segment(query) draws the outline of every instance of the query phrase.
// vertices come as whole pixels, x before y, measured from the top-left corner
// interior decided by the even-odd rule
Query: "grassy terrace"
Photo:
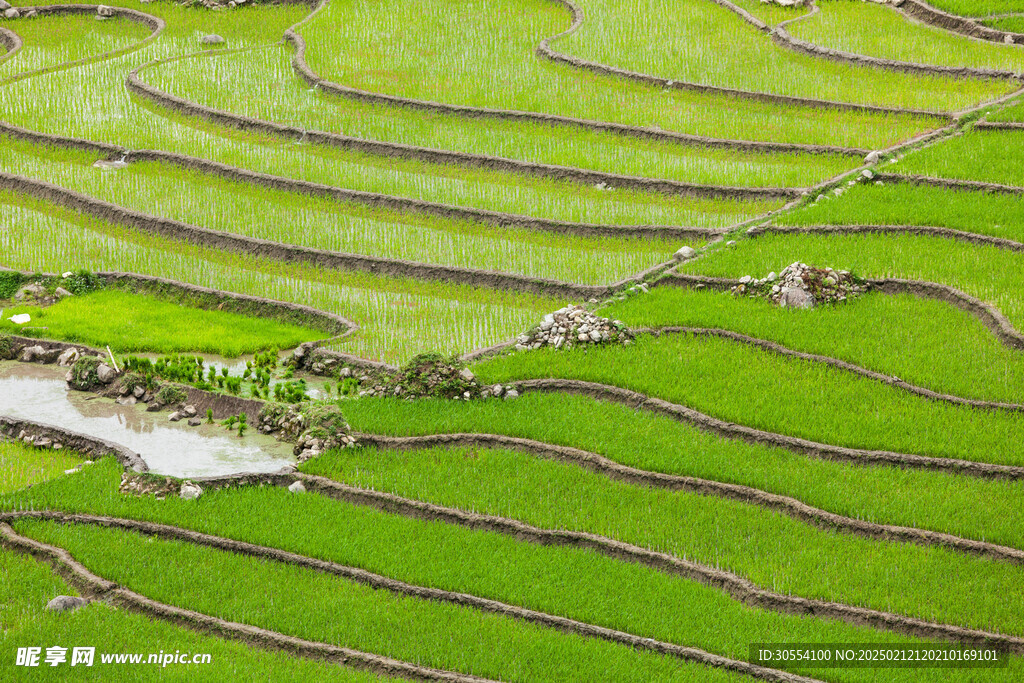
[[[137,149],[159,149],[193,155],[259,171],[350,188],[562,220],[601,223],[645,223],[723,227],[779,206],[781,202],[747,202],[681,199],[620,190],[609,192],[567,183],[408,161],[401,161],[259,137],[169,114],[127,94],[123,87],[125,72],[154,58],[165,58],[197,50],[196,35],[213,30],[238,47],[264,45],[278,40],[282,32],[306,11],[300,6],[245,8],[227,15],[186,9],[170,3],[159,2],[147,5],[146,11],[165,18],[169,27],[153,44],[129,55],[13,84],[0,91],[0,119],[30,129],[102,141]],[[724,156],[719,163],[736,174],[743,164]],[[260,21],[236,21],[258,10]],[[436,126],[436,120],[426,117],[422,126]],[[541,127],[541,133],[551,138],[551,129]],[[70,90],[77,93],[76,99],[65,97]],[[608,140],[623,142],[617,135]]]
[[[932,76],[914,76],[840,63],[796,53],[775,44],[731,11],[713,3],[688,0],[681,4],[665,0],[645,0],[638,4],[620,0],[603,3],[582,2],[590,17],[587,25],[571,37],[555,42],[552,47],[590,60],[664,77],[780,94],[868,104],[946,111],[967,107],[1012,89],[1011,84],[979,81],[964,81]],[[733,47],[727,52],[719,48],[726,42]],[[794,33],[803,22],[792,25]]]
[[[631,327],[687,326],[725,329],[774,342],[795,350],[834,357],[941,392],[976,399],[1012,402],[1024,401],[1024,360],[1019,352],[1005,347],[976,317],[942,302],[905,295],[870,294],[843,306],[823,308],[814,316],[796,315],[760,301],[707,290],[660,287],[641,297],[634,297],[603,309],[602,315],[621,320]]]
[[[112,226],[22,199],[7,198],[0,205],[0,216],[12,227],[0,234],[0,248],[5,266],[25,271],[63,272],[65,268],[97,270],[123,270],[154,275],[221,289],[309,305],[339,314],[362,325],[360,332],[344,341],[344,350],[371,358],[400,362],[430,348],[448,353],[490,345],[509,338],[564,302],[522,294],[381,278],[365,274],[326,271],[257,258],[240,259],[237,255],[196,247]]]
[[[18,442],[0,441],[0,494],[6,494],[62,475],[66,469],[70,469],[81,463],[82,458],[74,453],[66,451],[38,450]]]
[[[809,264],[848,269],[863,277],[890,277],[922,280],[946,284],[995,305],[1019,329],[1024,329],[1024,303],[1019,296],[1022,284],[1020,271],[1021,255],[994,247],[979,245],[966,246],[948,239],[921,236],[863,235],[826,236],[812,235],[772,235],[768,234],[718,251],[713,259],[704,259],[684,265],[682,269],[685,273],[737,278],[749,274],[759,278],[799,260]]]
[[[935,226],[1024,242],[1024,197],[967,190],[952,190],[925,186],[861,184],[849,189],[839,202],[833,198],[807,206],[803,209],[779,216],[775,223],[792,226],[813,225],[858,225]],[[933,173],[941,176],[948,169],[951,176],[954,168],[965,168],[951,162],[954,157],[944,151],[953,147],[928,148],[919,153],[905,157],[901,165],[891,167],[899,171]],[[971,165],[992,177],[1000,174],[993,167],[981,162]],[[969,164],[970,157],[965,154],[958,158]],[[959,175],[969,175],[962,171],[954,171]]]
[[[618,562],[588,551],[532,545],[501,535],[400,517],[314,495],[294,496],[281,489],[244,489],[214,492],[192,505],[176,500],[160,504],[150,499],[127,498],[114,494],[118,472],[103,463],[78,478],[35,489],[19,499],[38,505],[56,504],[63,508],[152,520],[265,545],[362,568],[417,585],[461,591],[669,641],[694,645],[729,656],[746,658],[747,636],[770,639],[786,633],[811,641],[908,642],[907,638],[831,621],[788,616],[742,606],[714,589],[630,563]],[[229,558],[223,553],[158,541],[144,542],[133,534],[79,527],[61,528],[51,524],[25,523],[17,526],[34,537],[47,538],[67,548],[89,567],[111,578],[116,574],[130,586],[156,599],[173,599],[185,577],[159,570],[166,560],[225,581],[223,592],[230,593],[231,581],[247,579],[257,572],[284,577],[294,573],[305,576],[303,596],[250,607],[245,613],[250,623],[272,623],[293,632],[327,632],[328,626],[313,619],[296,620],[283,605],[306,609],[323,599],[337,599],[353,592],[346,582],[258,561]],[[145,552],[154,564],[122,569],[103,558],[115,547]],[[190,598],[198,597],[214,611],[242,613],[232,597],[222,604],[211,603],[217,588],[196,585]],[[838,670],[816,674],[837,681],[872,680],[870,671]],[[452,619],[456,629],[464,622],[457,609],[422,609]],[[923,672],[896,672],[893,680],[915,680]],[[344,610],[334,632],[358,617]],[[465,641],[465,662],[477,653],[472,639]],[[633,655],[635,666],[652,661],[648,655]],[[657,676],[657,670],[637,670],[636,677]],[[496,618],[483,637],[500,630]],[[289,591],[291,583],[279,579],[273,584]],[[391,641],[398,647],[402,631],[397,630]],[[336,470],[336,457],[324,462]],[[87,551],[87,538],[99,541]],[[535,661],[523,665],[540,668],[545,665]],[[523,669],[517,679],[537,670]],[[314,530],[330,527],[329,536]],[[391,603],[386,593],[377,602]],[[422,623],[425,638],[432,630]],[[399,604],[416,602],[399,598]]]
[[[975,40],[935,27],[914,23],[893,9],[879,5],[843,0],[830,0],[819,4],[821,11],[815,16],[793,23],[789,28],[791,35],[825,47],[882,58],[944,66],[958,66],[1007,70],[1018,73],[1024,71],[1024,51],[1020,47]],[[973,91],[971,81],[955,81],[968,92]],[[865,27],[865,30],[849,31],[851,25]],[[1006,93],[1014,87],[1008,83],[1005,87]]]
[[[269,675],[275,680],[300,682],[315,678],[357,683],[367,683],[384,679],[338,666],[294,659],[284,654],[255,650],[242,643],[227,641],[212,635],[201,635],[187,629],[98,603],[69,614],[43,612],[42,606],[56,595],[76,595],[75,591],[46,564],[0,548],[0,597],[5,607],[0,644],[6,651],[15,652],[17,647],[44,647],[56,644],[96,647],[93,668],[77,667],[75,680],[166,680],[223,681],[225,676],[248,680]],[[161,651],[211,654],[211,663],[206,665],[179,665],[168,668],[101,664],[100,654],[144,653],[144,659]],[[41,667],[33,672],[33,680],[66,680],[69,674],[66,668]]]
[[[986,481],[931,472],[881,467],[868,467],[814,460],[777,448],[718,438],[676,421],[619,405],[576,396],[535,394],[522,396],[516,403],[461,404],[453,402],[359,401],[346,406],[346,414],[357,431],[400,436],[415,436],[442,433],[494,433],[585,449],[620,463],[641,469],[740,484],[795,497],[815,507],[874,522],[920,527],[1024,548],[1024,537],[1015,521],[1015,509],[1020,505],[1024,487],[1021,483]],[[978,500],[986,500],[986,506],[975,505]]]
[[[1024,132],[985,130],[981,128],[951,139],[933,147],[929,147],[907,156],[893,168],[898,172],[942,177],[963,180],[974,180],[1018,186],[1024,186]],[[1020,218],[1020,214],[1015,211],[998,214],[1002,222],[1009,222]],[[1021,197],[993,197],[993,206],[999,201],[1015,201]],[[994,216],[987,220],[977,221],[981,226],[994,223],[999,219]]]
[[[1024,16],[1015,16],[981,21],[981,23],[995,29],[1018,33],[1024,32]]]
[[[51,68],[64,63],[92,57],[106,52],[125,48],[144,39],[150,32],[148,28],[120,18],[116,18],[103,22],[97,22],[94,17],[87,15],[49,16],[42,15],[4,26],[13,30],[23,39],[23,47],[12,59],[0,62],[0,83],[7,79],[39,69]]]
[[[620,681],[671,680],[691,672],[711,680],[737,680],[738,676],[596,640],[569,635],[502,616],[483,614],[463,607],[398,596],[313,571],[176,542],[157,541],[134,534],[94,528],[61,528],[54,525],[27,523],[17,527],[66,547],[95,571],[159,601],[182,605],[231,620],[249,623],[312,640],[344,643],[348,646],[430,666],[466,672],[497,679],[562,680],[575,674],[595,676],[611,675]],[[130,567],[113,561],[107,552],[89,552],[88,547],[129,554],[142,560]],[[275,589],[254,594],[248,587],[271,584]],[[527,650],[534,656],[525,659],[517,653]]]
[[[467,120],[453,116],[431,115],[360,103],[311,90],[292,73],[290,49],[276,46],[255,52],[201,56],[162,64],[141,73],[145,81],[173,95],[211,107],[309,129],[329,131],[362,138],[582,168],[626,175],[672,179],[705,184],[748,186],[811,186],[856,165],[856,158],[837,155],[769,154],[707,149],[541,124]]]
[[[322,338],[323,334],[311,329],[223,311],[192,308],[181,302],[108,290],[65,299],[47,308],[23,305],[5,306],[0,332],[59,339],[86,344],[101,348],[109,345],[121,352],[200,352],[232,357],[261,351],[293,348],[304,342]],[[25,330],[9,321],[10,316],[21,313],[31,314],[31,329]],[[110,320],[117,320],[117,326],[111,326]]]
[[[137,163],[113,173],[92,167],[95,156],[70,152],[44,151],[22,145],[23,154],[8,147],[0,152],[0,170],[53,183],[147,214],[167,217],[209,229],[329,251],[364,254],[451,266],[501,271],[589,284],[612,283],[668,260],[679,245],[677,241],[574,237],[546,232],[498,228],[465,222],[405,214],[395,211],[367,208],[328,199],[316,199],[296,193],[271,190],[209,177],[202,174],[151,162]]]
[[[992,15],[1015,12],[1024,12],[1024,3],[1019,0],[934,0],[930,4],[947,12],[969,17],[982,17]]]
[[[533,52],[542,39],[564,31],[570,23],[568,10],[547,0],[485,2],[416,1],[417,22],[407,22],[412,0],[389,0],[383,3],[333,3],[300,31],[310,45],[306,60],[323,78],[357,88],[396,95],[461,104],[561,114],[719,137],[881,147],[940,124],[936,119],[783,107],[729,98],[658,89],[538,60]],[[708,12],[716,36],[727,35],[737,54],[748,54],[738,78],[712,84],[771,91],[781,72],[754,81],[741,75],[759,71],[751,68],[749,49],[779,55],[791,67],[790,54],[765,43],[734,14],[710,4],[686,4],[686,14],[630,9],[615,2],[599,7],[586,6],[589,27],[614,23],[614,32],[638,43],[609,49],[658,55],[659,39],[680,45],[676,17]],[[923,84],[919,99],[907,94],[906,82],[865,72],[859,81],[853,70],[845,67],[838,73],[857,84],[842,94],[861,101],[909,106],[971,101],[1003,90],[989,86],[965,91],[951,81]],[[617,66],[650,71],[647,64],[625,64],[599,48],[587,53],[594,41],[613,39],[611,28],[585,28],[574,37],[555,42],[553,47]],[[708,82],[709,62],[696,56],[684,63],[695,73],[680,71],[678,58],[664,77]],[[838,94],[805,86],[796,94],[818,98]],[[657,26],[624,24],[657,16],[665,34],[658,35]],[[803,68],[831,71],[830,64],[807,58]],[[944,95],[925,93],[935,84]],[[687,34],[687,42],[704,38]],[[714,62],[729,58],[719,53]]]
[[[1024,464],[1024,450],[1007,445],[1024,443],[1024,419],[1018,414],[1009,415],[935,403],[877,382],[812,362],[787,358],[728,340],[675,335],[661,338],[640,338],[633,346],[562,352],[537,351],[507,355],[479,363],[473,368],[485,383],[549,377],[576,379],[619,386],[696,409],[724,420],[772,432],[843,446],[1010,464]]]

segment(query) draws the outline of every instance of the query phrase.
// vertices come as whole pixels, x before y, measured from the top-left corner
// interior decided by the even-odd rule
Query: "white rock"
[[[21,16],[20,11],[16,8],[11,7],[7,9],[3,12],[4,17],[8,19],[16,19]]]
[[[192,500],[197,499],[202,495],[203,491],[199,486],[189,481],[185,481],[180,488],[179,495],[182,500]]]
[[[864,158],[864,162],[870,164],[874,164],[878,162],[881,158],[881,153],[878,151],[872,151]]]
[[[117,376],[117,372],[110,366],[104,363],[100,363],[97,367],[97,376],[100,381],[105,384],[111,383]]]
[[[872,180],[875,176],[874,172],[869,169],[864,169],[861,174],[862,177],[868,180]]]
[[[460,376],[463,380],[467,382],[471,382],[475,380],[475,375],[467,368],[463,368],[460,372]]]
[[[302,493],[306,492],[306,488],[304,486],[302,482],[297,480],[287,487],[289,492],[296,493]]]
[[[510,389],[505,392],[504,400],[513,400],[518,398],[519,394],[517,390],[513,389]]]
[[[225,39],[221,36],[216,34],[210,34],[200,37],[200,43],[204,45],[217,45],[225,43]]]
[[[46,611],[54,611],[59,612],[75,610],[88,604],[87,600],[81,597],[62,595],[56,597],[49,601],[45,607]]]
[[[749,275],[745,275],[738,280],[742,284],[747,284],[751,282],[753,278]]]
[[[677,250],[673,256],[674,260],[684,260],[692,258],[696,255],[696,251],[692,247],[688,246],[684,246]]]
[[[116,11],[111,7],[103,5],[99,5],[97,8],[97,15],[106,18],[113,17]]]
[[[28,314],[20,314],[12,316],[8,319],[15,324],[21,325],[25,324],[31,321],[31,316]]]

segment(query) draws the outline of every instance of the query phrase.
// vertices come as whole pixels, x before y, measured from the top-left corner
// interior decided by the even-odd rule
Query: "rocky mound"
[[[632,344],[632,337],[627,328],[621,321],[600,317],[579,305],[565,307],[545,316],[540,324],[518,338],[515,348],[519,350],[537,349],[547,346],[558,348],[607,343]]]
[[[763,279],[753,279],[750,275],[740,279],[740,283],[731,289],[734,294],[747,296],[753,298],[765,298],[784,308],[810,309],[817,305],[840,303],[867,291],[868,286],[865,281],[852,275],[848,270],[837,271],[831,268],[816,268],[800,262],[796,262],[785,268],[778,276],[773,272]]]

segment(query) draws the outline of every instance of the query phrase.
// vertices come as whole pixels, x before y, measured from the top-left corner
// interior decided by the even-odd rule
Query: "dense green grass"
[[[494,433],[585,449],[634,468],[746,485],[793,497],[820,508],[873,522],[925,528],[1024,548],[1024,535],[1015,514],[1024,500],[1024,483],[991,481],[916,470],[862,466],[816,460],[778,448],[722,439],[671,419],[579,396],[528,394],[512,402],[474,402],[363,400],[344,404],[345,415],[357,431],[400,436],[412,436],[442,433]]]
[[[87,154],[63,153],[21,145],[19,150],[0,150],[0,169],[11,173],[45,180],[128,208],[214,230],[329,251],[362,254],[451,266],[493,270],[588,284],[612,283],[669,260],[680,241],[581,237],[541,231],[492,227],[474,223],[406,214],[397,211],[373,208],[223,180],[154,162],[137,163],[116,172],[104,172],[91,166],[96,157]]]
[[[1024,12],[1024,3],[1020,0],[931,0],[929,4],[951,13],[969,17],[977,17],[1014,12]]]
[[[878,4],[845,0],[831,0],[820,4],[821,11],[814,16],[794,23],[787,27],[792,35],[824,47],[877,57],[932,65],[1000,69],[1015,72],[1024,71],[1024,51],[1019,47],[977,40],[935,27],[911,21],[893,9]],[[968,92],[981,87],[978,81],[960,80],[955,81]],[[1007,82],[1006,93],[1014,88]],[[859,30],[851,31],[850,26],[858,26]],[[902,74],[895,77],[901,80],[907,76]],[[989,88],[996,88],[992,83]]]
[[[82,462],[82,457],[70,451],[41,450],[16,442],[0,441],[0,493],[9,493],[62,475],[66,469],[71,469]]]
[[[963,135],[948,139],[941,144],[928,147],[907,156],[889,170],[904,173],[919,174],[957,179],[984,181],[1019,186],[1024,185],[1024,132],[982,130],[971,131]],[[1004,204],[1018,204],[1023,199],[1019,196],[997,195],[992,198]],[[1003,215],[1003,222],[1021,220],[1020,208]],[[972,209],[970,217],[983,225],[988,221],[979,221]]]
[[[293,75],[288,48],[275,46],[256,53],[223,54],[169,62],[144,72],[143,79],[167,92],[211,107],[316,130],[333,131],[364,138],[480,154],[636,176],[667,178],[704,184],[794,186],[813,185],[855,166],[857,159],[838,155],[770,154],[708,149],[540,124],[481,121],[453,116],[441,119],[395,108],[389,109],[313,92]]]
[[[923,280],[946,284],[995,305],[1020,330],[1024,330],[1024,299],[1019,295],[1024,289],[1024,276],[1021,272],[1022,255],[993,247],[964,244],[941,238],[924,236],[860,235],[832,236],[810,235],[769,235],[738,242],[734,247],[717,250],[715,256],[686,264],[681,268],[686,273],[728,277],[754,276],[761,277],[797,261],[819,266],[851,270],[864,278],[890,277]]]
[[[558,351],[545,349],[504,355],[475,365],[474,370],[484,383],[548,377],[577,379],[619,386],[687,406],[721,419],[759,429],[841,446],[1020,465],[1024,460],[1024,416],[939,404],[865,378],[813,362],[788,358],[733,341],[674,334],[663,338],[641,337],[631,346],[599,347]]]
[[[0,215],[9,227],[0,234],[0,264],[24,271],[61,272],[65,270],[119,270],[154,275],[219,289],[298,303],[337,313],[362,325],[358,333],[343,340],[341,349],[366,357],[400,363],[425,350],[453,353],[486,346],[508,339],[565,303],[561,300],[514,293],[438,283],[383,278],[368,274],[323,270],[192,246],[104,224],[32,201],[9,197],[0,198]],[[5,205],[4,201],[18,201],[22,206]]]
[[[86,295],[67,298],[48,308],[21,305],[7,308],[0,324],[0,332],[21,333],[22,327],[9,322],[9,316],[18,313],[29,313],[32,317],[27,335],[72,341],[102,348],[109,345],[120,353],[149,351],[166,353],[189,351],[232,357],[268,350],[289,349],[307,341],[323,338],[325,334],[306,328],[271,320],[216,310],[204,310],[177,303],[120,291],[101,291]]]
[[[63,527],[48,523],[18,522],[17,529],[67,549],[91,570],[155,600],[309,639],[337,644],[425,665],[506,680],[567,680],[577,676],[590,681],[606,677],[624,681],[677,680],[691,674],[710,680],[738,680],[739,676],[593,639],[589,639],[458,606],[399,596],[304,568],[246,557],[184,543],[149,539],[137,534],[92,527]],[[272,590],[253,591],[252,586],[273,586]],[[123,563],[119,557],[135,557],[135,562]]]
[[[915,131],[938,126],[937,120],[773,105],[657,88],[592,74],[536,58],[535,48],[542,39],[564,31],[570,22],[566,8],[546,0],[474,2],[390,0],[383,2],[363,1],[331,4],[300,31],[309,44],[308,62],[323,78],[352,87],[396,95],[468,105],[554,113],[720,137],[880,147],[889,145]],[[839,96],[861,101],[944,107],[951,101],[973,101],[993,88],[925,78],[911,95],[905,79],[798,56],[770,44],[729,11],[711,4],[634,4],[610,2],[599,5],[584,3],[588,23],[574,37],[554,42],[553,48],[622,67],[653,71],[662,77],[816,97]],[[712,34],[704,48],[714,46],[714,54],[678,55],[684,44],[703,38],[679,26],[697,15]],[[644,60],[667,51],[671,68],[660,70]],[[720,50],[721,39],[730,42],[728,54]]]
[[[809,204],[801,209],[780,215],[775,222],[782,225],[850,225],[854,224],[932,226],[943,227],[1024,242],[1024,197],[968,190],[952,190],[926,186],[861,184],[849,189],[839,201],[835,197]],[[946,164],[947,154],[937,147],[933,155],[926,151],[906,158],[906,165],[895,167],[899,170],[964,173],[952,164]],[[991,176],[999,173],[986,171]],[[963,244],[957,249],[967,249]]]
[[[763,34],[726,8],[708,2],[661,0],[613,0],[603,3],[583,2],[589,20],[576,34],[554,43],[552,47],[586,59],[669,78],[780,94],[868,104],[939,110],[959,109],[1012,90],[1012,84],[912,75],[835,62],[794,52],[765,39]],[[797,34],[804,21],[790,25],[790,30]],[[731,47],[726,52],[720,48],[725,43]],[[867,26],[859,18],[856,26]]]
[[[708,290],[661,287],[644,296],[632,297],[602,310],[601,314],[635,327],[689,326],[727,329],[778,343],[794,350],[834,357],[938,391],[968,398],[1009,402],[1024,402],[1024,358],[1020,352],[1005,347],[977,318],[948,304],[907,295],[869,294],[840,306],[820,308],[811,315],[796,314],[761,301]]]
[[[982,21],[981,23],[994,29],[1018,33],[1024,33],[1024,16],[1016,16],[1012,17],[1007,17]]]
[[[196,502],[118,496],[115,491],[118,479],[116,468],[109,465],[105,471],[90,472],[83,478],[37,489],[19,500],[39,506],[52,506],[164,522],[363,568],[410,583],[470,593],[673,642],[685,642],[736,658],[746,658],[748,641],[798,638],[816,642],[907,642],[906,638],[826,620],[795,617],[744,607],[716,590],[633,563],[617,561],[589,551],[525,544],[507,536],[401,517],[311,494],[298,496],[270,487],[209,492]],[[816,673],[830,680],[872,680],[873,673],[849,670]],[[894,680],[916,680],[922,671],[903,674],[893,672]]]
[[[45,603],[58,595],[77,595],[76,591],[55,574],[49,565],[0,548],[0,601],[5,606],[0,621],[0,647],[5,652],[0,664],[0,674],[10,680],[27,675],[28,669],[14,667],[16,648],[21,647],[42,647],[41,662],[49,646],[67,647],[69,662],[74,647],[96,647],[93,667],[78,665],[71,670],[69,663],[53,667],[44,665],[31,671],[31,680],[67,680],[72,673],[74,680],[130,681],[209,681],[266,679],[299,682],[313,679],[364,683],[385,679],[342,667],[299,659],[282,653],[260,651],[238,642],[227,641],[116,608],[100,602],[70,613],[44,612]],[[144,653],[144,658],[162,651],[170,653],[210,654],[212,663],[201,665],[137,666],[100,663],[101,654]]]
[[[85,15],[51,16],[42,15],[32,18],[19,20],[15,26],[9,25],[23,40],[23,47],[12,59],[0,62],[0,84],[9,78],[32,71],[53,67],[63,63],[89,58],[113,50],[122,49],[142,40],[150,34],[150,30],[144,26],[117,17],[100,23],[93,16]]]
[[[954,623],[968,623],[998,630],[1020,631],[1024,621],[1004,608],[1013,594],[1021,594],[1021,568],[932,548],[884,543],[819,530],[778,514],[739,503],[694,494],[644,488],[613,481],[576,466],[543,460],[527,454],[487,449],[437,449],[409,452],[350,449],[306,462],[301,469],[353,485],[476,512],[506,516],[548,529],[568,529],[594,533],[737,572],[761,586],[785,593],[855,604]]]
[[[171,114],[127,94],[123,86],[125,72],[148,61],[196,51],[196,36],[213,31],[225,37],[234,48],[276,42],[285,28],[308,11],[300,6],[270,6],[218,13],[184,8],[172,3],[152,3],[145,10],[166,19],[169,28],[154,43],[134,54],[17,83],[0,90],[0,119],[35,130],[98,140],[138,149],[160,149],[198,156],[277,175],[282,175],[349,188],[565,220],[601,223],[637,223],[726,226],[779,206],[782,202],[746,202],[685,199],[627,191],[605,191],[573,184],[500,173],[383,158],[265,138]],[[442,119],[427,116],[425,126],[440,127]],[[368,113],[372,119],[386,116],[380,109]],[[257,11],[260,20],[245,19]],[[77,93],[75,99],[65,96],[70,91]]]

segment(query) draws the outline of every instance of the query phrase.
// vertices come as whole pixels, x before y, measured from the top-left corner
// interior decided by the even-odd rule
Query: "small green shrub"
[[[94,356],[83,356],[72,366],[71,373],[72,377],[69,383],[72,388],[77,390],[84,391],[88,390],[100,383],[97,370],[100,363],[100,359]]]
[[[0,299],[11,299],[20,287],[25,278],[20,273],[14,272],[0,272]]]
[[[4,334],[0,334],[0,360],[11,360],[14,356],[14,352],[13,343],[9,335]]]
[[[158,401],[164,405],[172,405],[184,402],[187,398],[187,394],[185,390],[180,387],[172,385],[164,385],[159,391],[156,397]]]

